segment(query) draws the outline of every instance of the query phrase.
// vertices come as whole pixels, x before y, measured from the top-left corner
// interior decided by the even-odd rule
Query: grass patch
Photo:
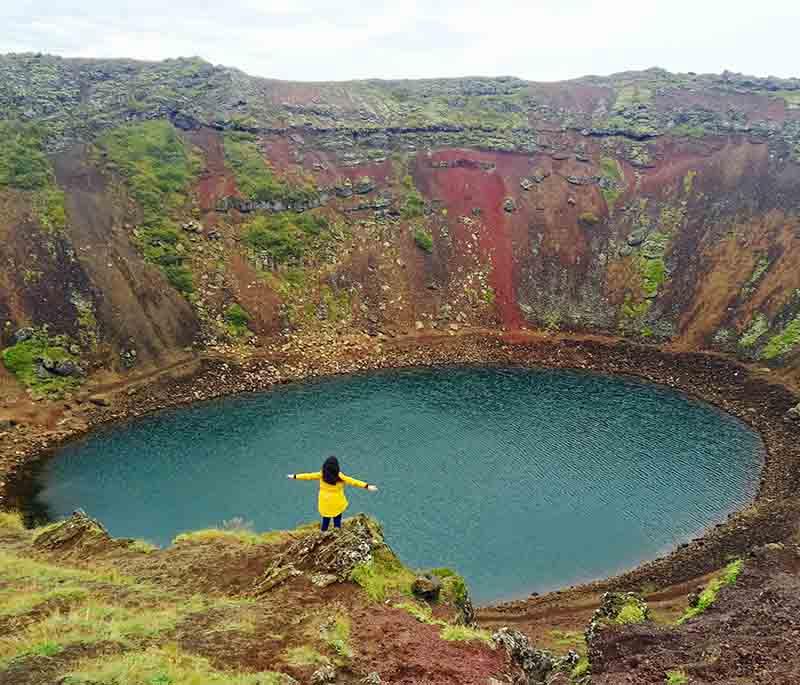
[[[343,659],[348,660],[352,658],[352,649],[349,642],[351,630],[351,624],[349,616],[337,616],[330,622],[323,627],[321,632],[322,638],[335,653]]]
[[[743,568],[744,563],[742,559],[737,559],[726,566],[722,571],[719,577],[710,581],[701,593],[696,606],[688,608],[678,621],[679,625],[684,623],[688,620],[701,614],[713,605],[720,590],[725,587],[734,584],[737,580]]]
[[[39,591],[38,586],[34,585],[21,589],[16,588],[6,591],[0,591],[0,599],[2,599],[2,606],[0,606],[0,615],[18,615],[27,613],[36,607],[50,602],[73,603],[85,600],[89,594],[86,589],[78,586],[66,586],[45,592]]]
[[[79,685],[93,683],[112,683],[116,685],[205,685],[209,683],[218,683],[226,685],[286,685],[291,681],[285,675],[274,672],[247,673],[220,671],[212,667],[208,659],[181,651],[177,646],[170,644],[164,646],[152,647],[141,652],[102,657],[82,662],[66,678],[63,685]]]
[[[188,185],[200,170],[200,161],[189,152],[172,125],[168,121],[159,120],[128,124],[107,132],[99,138],[98,144],[106,153],[112,165],[127,178],[133,196],[143,212],[143,225],[148,226],[157,226],[168,216],[186,203]]]
[[[92,642],[108,641],[126,644],[153,637],[174,627],[177,623],[179,615],[176,609],[151,609],[139,608],[132,610],[92,601],[86,604],[63,613],[56,611],[40,622],[32,624],[25,630],[11,636],[0,638],[0,667],[5,667],[12,659],[32,654],[41,644],[51,644],[62,648],[70,644]]]
[[[250,200],[261,202],[272,202],[277,201],[288,202],[301,201],[311,198],[315,193],[314,188],[291,185],[276,176],[259,149],[256,137],[251,134],[240,132],[229,132],[224,134],[224,151],[226,163],[233,170],[239,191]]]
[[[61,397],[67,392],[80,386],[80,379],[70,376],[60,376],[48,373],[40,375],[38,359],[48,359],[54,362],[68,361],[77,362],[77,358],[67,351],[68,340],[65,336],[51,337],[42,331],[37,331],[32,337],[7,348],[2,351],[2,360],[5,367],[37,397]]]
[[[411,594],[411,586],[415,578],[414,574],[408,569],[387,549],[381,548],[374,553],[372,561],[355,567],[351,573],[351,580],[362,586],[370,598],[376,601],[384,601],[389,594],[399,593],[409,595]]]
[[[29,124],[13,121],[1,121],[0,126],[0,186],[7,186],[22,190],[42,190],[54,182],[50,163],[44,151],[45,128],[37,124]]]
[[[269,260],[269,266],[274,267],[281,264],[296,264],[301,262],[307,251],[322,242],[327,235],[329,226],[326,218],[305,212],[301,214],[285,212],[277,214],[256,216],[244,225],[244,241],[247,246]]]
[[[772,359],[783,355],[793,350],[800,342],[800,315],[787,325],[781,332],[770,338],[763,350],[761,356],[765,359]]]
[[[413,602],[403,602],[393,605],[397,608],[403,609],[409,613],[417,620],[422,623],[441,627],[440,637],[448,641],[481,641],[493,648],[494,644],[489,631],[460,625],[455,625],[441,619],[433,619],[431,607],[427,605]]]
[[[50,185],[45,188],[36,194],[33,203],[33,208],[41,226],[49,232],[57,232],[66,229],[67,219],[65,201],[65,193],[54,185]]]
[[[666,672],[666,685],[686,685],[690,682],[688,676],[685,671],[679,670],[674,670]]]
[[[14,511],[5,511],[7,512],[0,511],[0,529],[7,529],[15,531],[23,531],[26,529],[22,515],[18,512]]]
[[[590,673],[591,668],[589,660],[586,656],[582,656],[575,666],[573,668],[570,675],[573,680],[579,679],[584,677]]]
[[[595,225],[601,221],[598,216],[592,212],[583,212],[578,216],[578,221],[582,224],[587,226],[591,226]]]
[[[405,194],[403,200],[400,210],[401,218],[408,220],[424,216],[425,206],[424,199],[415,186],[412,175],[408,174],[403,177],[402,182]]]
[[[144,540],[137,540],[139,539],[133,541],[129,547],[129,549],[142,553],[150,554],[160,550],[158,546]]]
[[[4,551],[0,550],[0,574],[5,582],[15,581],[23,581],[27,583],[35,583],[45,588],[56,586],[66,582],[81,583],[110,583],[116,585],[130,585],[135,582],[132,578],[122,575],[116,569],[98,568],[94,570],[75,569],[53,565],[14,555]]]
[[[576,631],[551,630],[549,633],[549,640],[553,647],[561,651],[573,650],[578,652],[585,651],[586,647],[583,633]]]
[[[320,524],[312,522],[287,531],[279,531],[255,532],[245,525],[233,526],[221,529],[212,528],[178,534],[173,540],[173,544],[182,543],[207,543],[217,541],[226,541],[250,545],[269,544],[276,544],[317,531]]]
[[[324,665],[329,664],[330,660],[312,647],[307,645],[291,648],[284,652],[284,659],[289,665],[297,667]]]
[[[491,647],[495,646],[490,632],[485,630],[459,625],[452,625],[448,624],[442,629],[441,634],[442,639],[449,641],[479,641]]]
[[[424,228],[416,228],[414,231],[414,239],[417,247],[428,253],[431,253],[433,249],[433,241],[432,234]]]

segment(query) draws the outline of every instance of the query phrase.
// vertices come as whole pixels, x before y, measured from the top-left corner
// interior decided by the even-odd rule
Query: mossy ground
[[[1,356],[4,366],[37,397],[58,398],[80,386],[81,382],[79,378],[68,376],[63,377],[52,374],[38,374],[38,359],[45,358],[55,362],[66,361],[77,362],[77,358],[68,351],[69,340],[62,336],[50,336],[44,331],[37,331],[31,338],[4,349]]]
[[[700,595],[696,605],[689,608],[679,620],[678,623],[681,624],[701,614],[710,608],[714,603],[720,590],[725,587],[736,583],[744,565],[743,560],[737,559],[729,564],[723,569],[718,577],[709,582],[706,587]]]

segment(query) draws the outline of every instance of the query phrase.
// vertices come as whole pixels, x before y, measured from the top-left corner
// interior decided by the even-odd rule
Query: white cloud
[[[534,80],[551,80],[657,66],[676,71],[720,71],[727,69],[760,75],[800,76],[800,53],[793,49],[800,8],[796,0],[772,0],[748,5],[746,12],[727,0],[618,0],[612,4],[586,0],[473,0],[432,2],[419,0],[334,3],[317,0],[227,0],[207,6],[192,0],[136,0],[15,0],[0,8],[0,51],[46,51],[67,56],[126,57],[149,59],[194,55],[267,77],[307,80],[328,80],[510,74]]]

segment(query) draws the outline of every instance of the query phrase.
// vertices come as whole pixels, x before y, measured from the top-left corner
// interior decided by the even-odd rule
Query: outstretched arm
[[[371,491],[376,491],[378,490],[377,486],[369,484],[363,481],[356,479],[350,477],[340,473],[340,477],[343,482],[354,487],[358,487],[367,489]]]
[[[288,474],[288,479],[307,480],[319,480],[321,477],[321,472],[314,472],[311,473]]]

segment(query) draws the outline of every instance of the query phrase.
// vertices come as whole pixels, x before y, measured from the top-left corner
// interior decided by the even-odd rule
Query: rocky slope
[[[794,370],[800,333],[800,271],[797,267],[800,196],[800,81],[646,71],[542,85],[511,78],[303,84],[260,79],[195,59],[151,63],[60,59],[43,55],[0,56],[0,238],[0,315],[6,347],[20,328],[48,329],[27,356],[40,359],[46,347],[69,350],[86,370],[162,366],[192,351],[224,344],[255,344],[290,331],[309,336],[324,330],[384,333],[480,326],[608,333],[683,349],[713,349]],[[23,362],[10,370],[36,376],[47,391],[64,389],[50,375]]]

